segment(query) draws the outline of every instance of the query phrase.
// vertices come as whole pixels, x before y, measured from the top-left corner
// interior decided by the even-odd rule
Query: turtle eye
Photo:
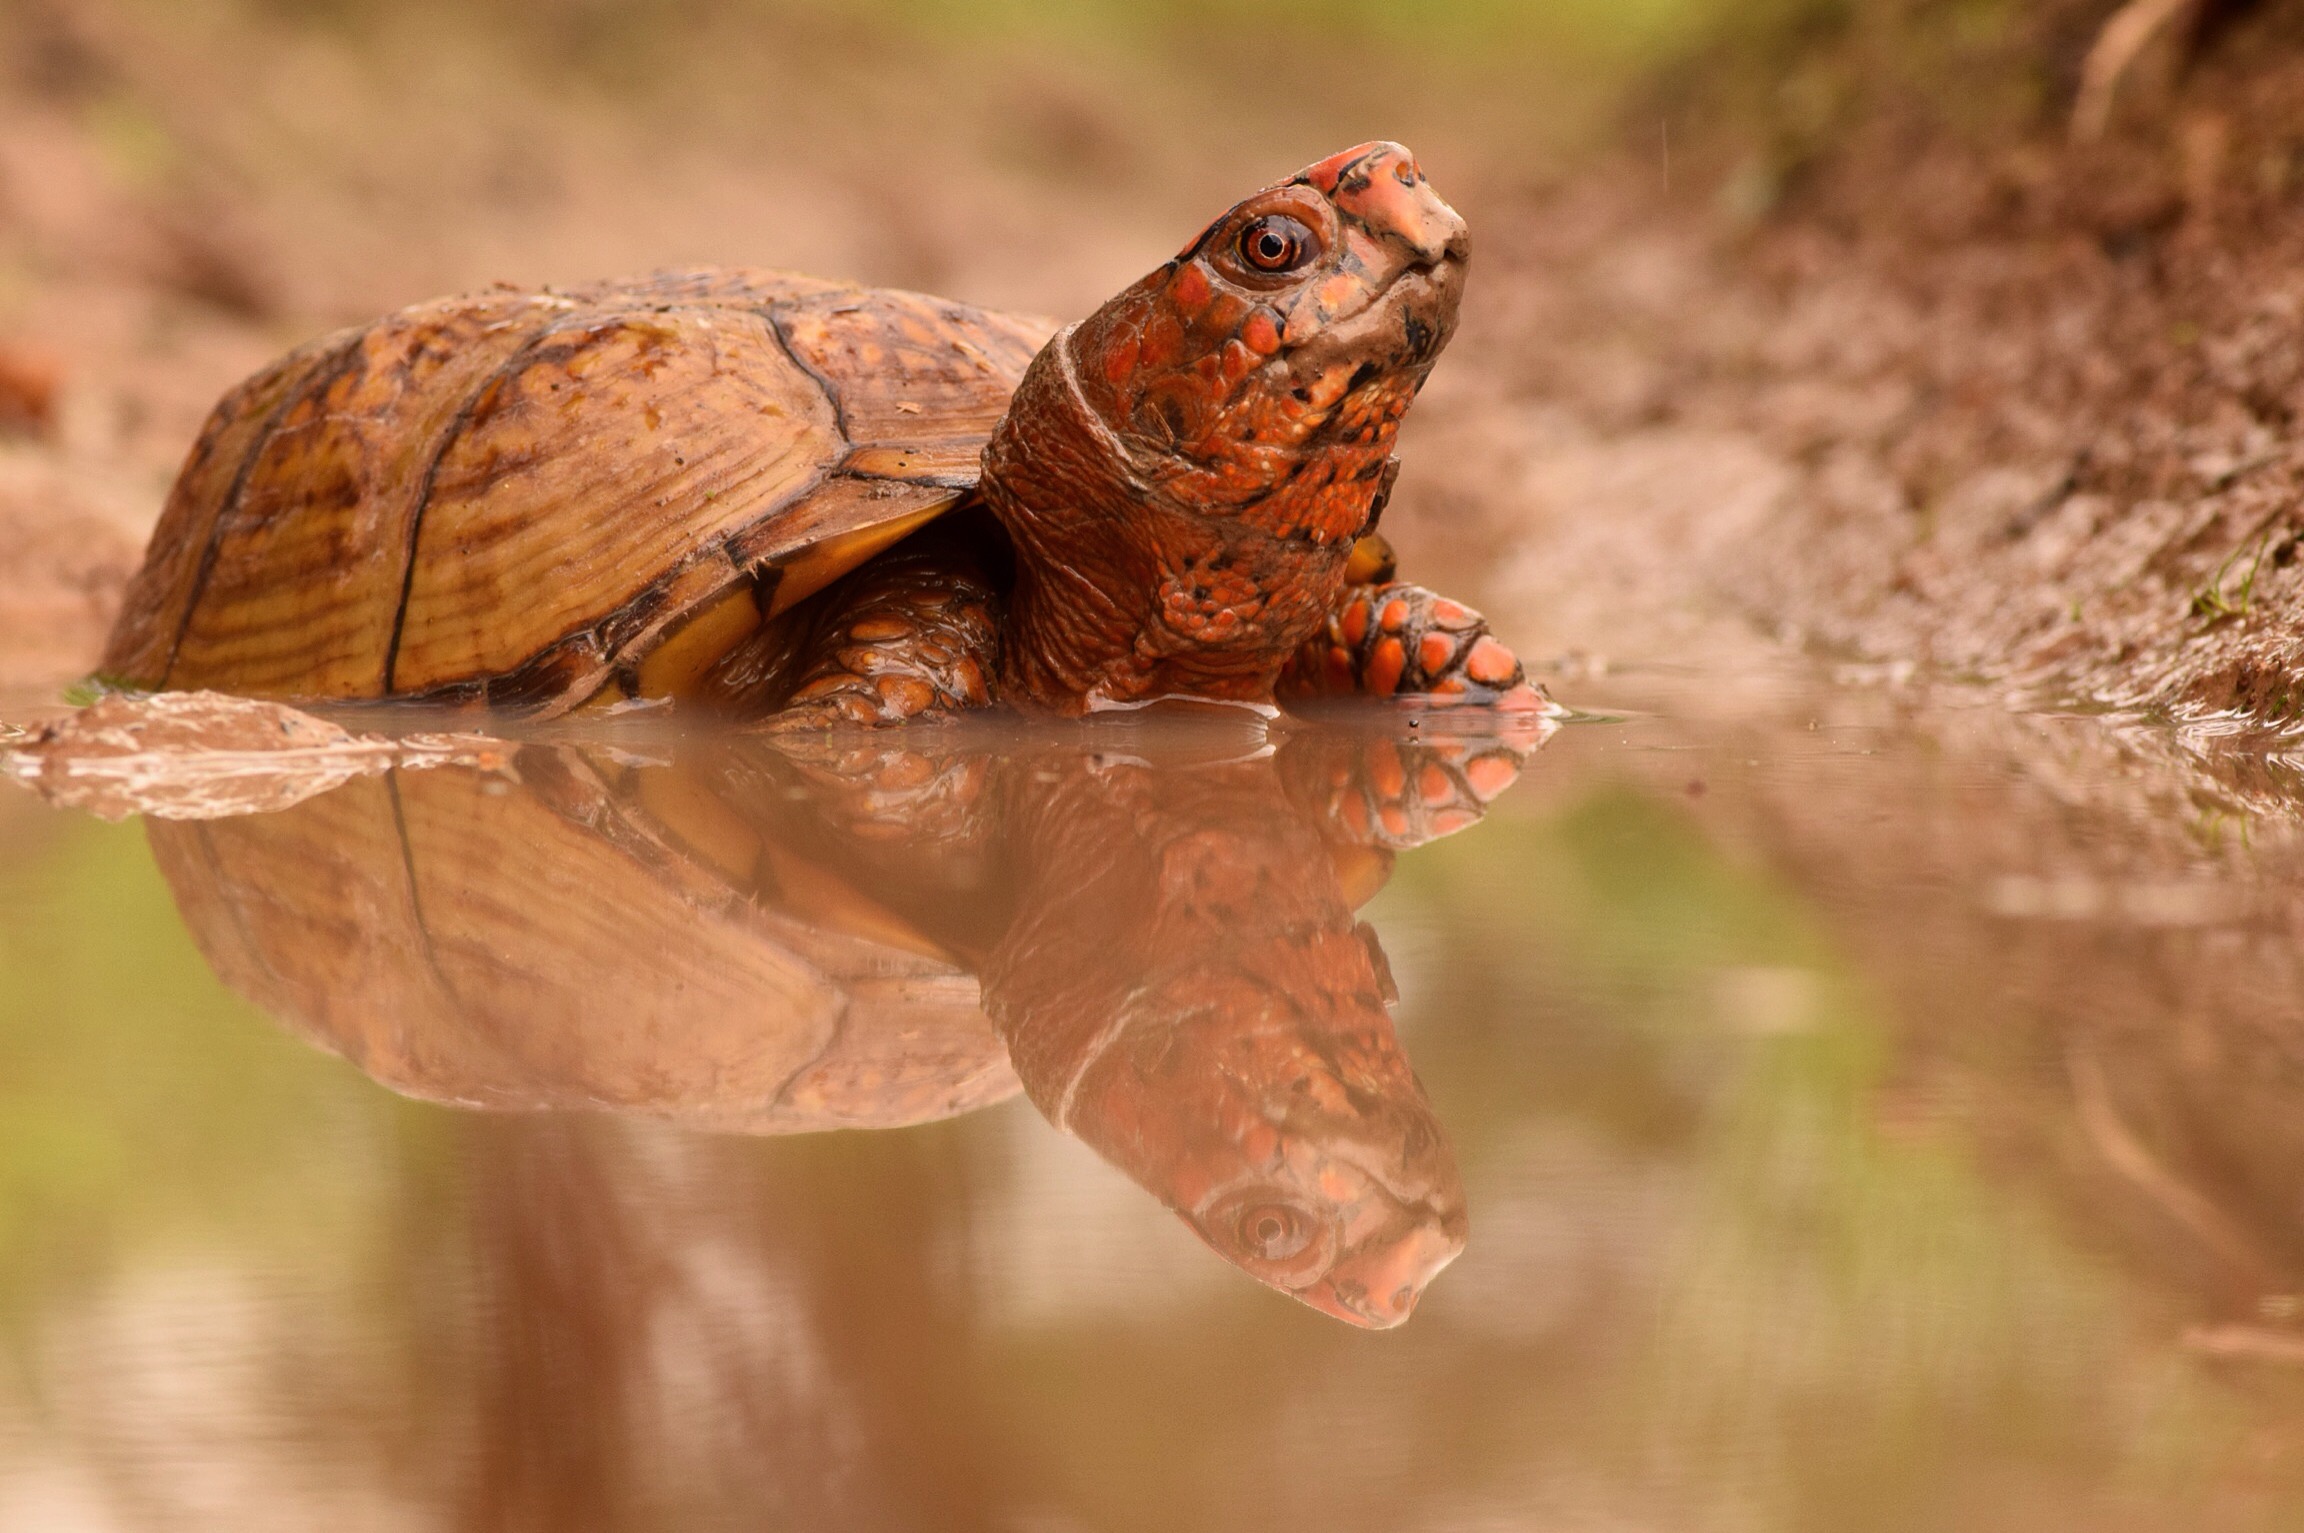
[[[1317,253],[1317,243],[1312,231],[1297,219],[1279,214],[1272,214],[1254,220],[1244,227],[1239,238],[1240,255],[1251,269],[1261,273],[1276,274],[1291,272],[1308,263]]]
[[[1284,1204],[1269,1204],[1246,1210],[1237,1225],[1243,1247],[1248,1254],[1269,1262],[1283,1261],[1300,1253],[1310,1241],[1314,1232],[1313,1224],[1301,1211]]]

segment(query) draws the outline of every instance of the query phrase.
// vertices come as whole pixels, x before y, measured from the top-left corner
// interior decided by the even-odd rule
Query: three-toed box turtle
[[[118,684],[320,699],[401,697],[505,704],[547,714],[636,696],[689,698],[752,716],[880,723],[1000,702],[1068,715],[1175,694],[1262,704],[1280,693],[1364,692],[1533,710],[1549,706],[1476,613],[1391,579],[1373,527],[1389,491],[1397,426],[1457,322],[1466,230],[1402,146],[1373,142],[1331,157],[1237,204],[1178,255],[1067,329],[932,298],[749,269],[689,271],[562,292],[494,291],[421,305],[306,346],[239,386],[219,404],[180,474],[101,665]]]

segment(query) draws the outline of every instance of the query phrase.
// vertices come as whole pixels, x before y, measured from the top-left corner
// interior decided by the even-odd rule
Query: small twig
[[[2162,1165],[2120,1118],[2101,1066],[2091,1050],[2077,1043],[2068,1047],[2066,1062],[2080,1125],[2105,1162],[2244,1281],[2258,1289],[2268,1288],[2273,1266],[2250,1235],[2214,1203]]]
[[[2179,30],[2189,32],[2197,22],[2204,0],[2130,0],[2102,26],[2084,61],[2071,122],[2071,140],[2084,144],[2099,141],[2108,129],[2120,89],[2147,50],[2157,41]]]

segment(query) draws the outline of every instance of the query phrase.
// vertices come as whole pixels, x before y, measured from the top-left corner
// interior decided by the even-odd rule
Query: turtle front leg
[[[1559,710],[1542,689],[1528,680],[1517,656],[1492,634],[1480,613],[1413,583],[1384,579],[1377,583],[1347,584],[1325,625],[1288,662],[1277,689],[1283,698],[1362,696],[1416,698],[1437,706],[1474,705],[1515,713],[1550,714]]]
[[[997,672],[999,637],[998,592],[980,558],[964,539],[930,531],[882,556],[822,593],[820,610],[793,660],[794,685],[769,723],[779,730],[803,730],[846,725],[891,725],[985,707],[992,701],[990,678]]]

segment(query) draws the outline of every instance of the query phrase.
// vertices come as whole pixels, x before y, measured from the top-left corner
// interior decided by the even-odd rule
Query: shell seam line
[[[322,392],[343,376],[367,332],[361,331],[349,336],[335,353],[316,358],[312,367],[286,389],[267,416],[237,468],[230,487],[212,523],[159,679],[159,689],[166,690],[194,617],[218,559],[225,531],[238,511],[257,461],[274,439],[283,420],[296,403],[310,396],[311,385],[325,373]]]
[[[445,429],[426,466],[408,522],[400,590],[387,643],[381,693],[392,696],[407,612],[412,594],[420,536],[442,464],[472,422],[480,401],[525,363],[549,339],[577,326],[564,323],[553,323],[523,343],[470,394]]]
[[[803,358],[785,330],[779,314],[779,305],[771,303],[754,306],[754,312],[758,313],[787,359],[815,384],[824,395],[833,412],[835,428],[851,451],[857,446],[840,391],[823,372]]]

